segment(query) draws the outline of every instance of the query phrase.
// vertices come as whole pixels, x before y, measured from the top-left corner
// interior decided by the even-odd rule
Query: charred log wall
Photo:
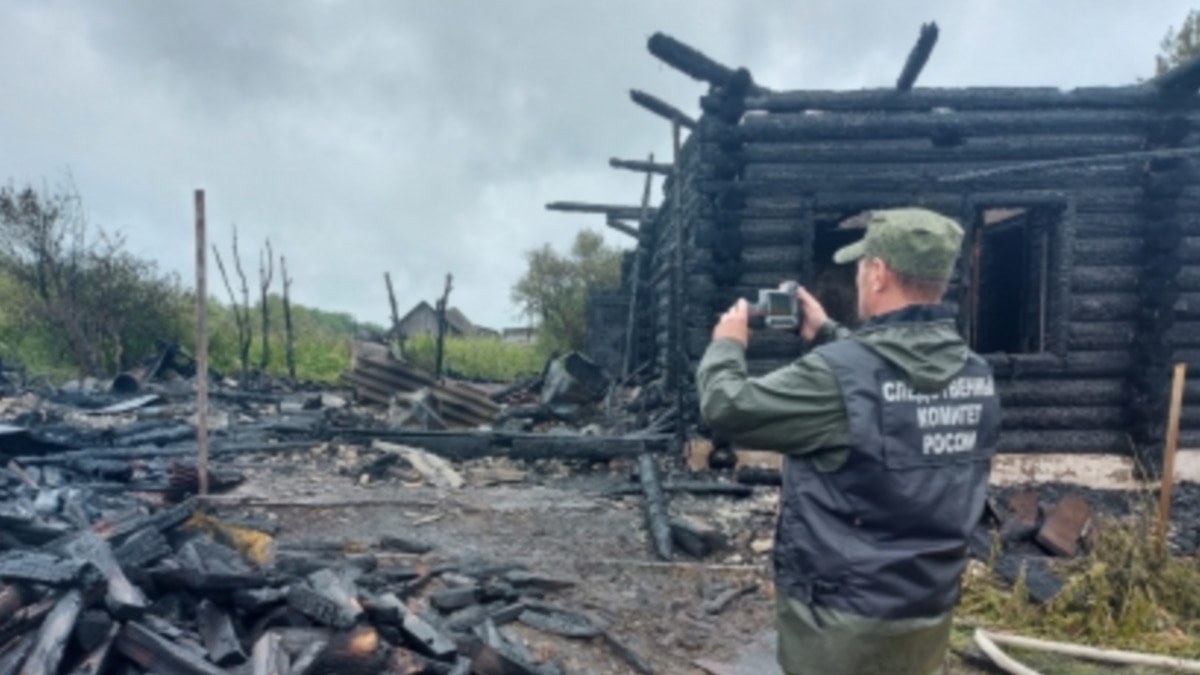
[[[1166,111],[1139,89],[1084,90],[1054,94],[1049,90],[922,90],[845,98],[831,92],[802,104],[805,92],[760,92],[748,99],[731,97],[717,89],[703,99],[697,134],[700,151],[686,170],[694,171],[695,190],[706,197],[695,221],[689,256],[690,330],[681,347],[692,360],[701,354],[716,316],[738,297],[754,298],[757,290],[787,279],[812,282],[818,223],[874,208],[916,205],[939,211],[962,221],[970,234],[988,209],[1025,208],[1046,232],[1044,259],[1031,247],[1031,263],[1045,267],[1040,274],[1025,270],[1036,292],[1025,293],[1025,319],[1041,322],[1038,339],[1025,339],[1022,349],[986,354],[997,370],[1004,407],[1004,449],[1011,452],[1130,452],[1136,448],[1156,448],[1161,439],[1171,362],[1182,359],[1192,364],[1195,375],[1184,417],[1185,443],[1200,444],[1200,299],[1200,192],[1189,186],[1190,162],[1180,158],[1143,161],[1110,158],[1115,154],[1189,145],[1199,114],[1194,104]],[[794,336],[755,334],[748,352],[751,372],[764,373],[801,355],[805,347]],[[968,323],[974,269],[967,249],[948,298]],[[1053,162],[1015,171],[1014,163]],[[1076,161],[1108,154],[1107,160]]]
[[[623,368],[623,355],[626,325],[628,320],[628,310],[629,296],[626,292],[594,291],[588,294],[586,305],[586,351],[593,361],[607,372],[610,376],[619,377]]]

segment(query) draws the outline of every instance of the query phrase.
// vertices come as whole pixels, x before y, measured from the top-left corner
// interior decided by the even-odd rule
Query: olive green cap
[[[963,230],[955,221],[930,210],[918,208],[901,208],[871,212],[867,224],[866,233],[862,239],[837,251],[834,255],[834,262],[840,264],[852,262],[864,257],[878,257],[893,271],[913,278],[935,280],[950,280],[962,244]]]

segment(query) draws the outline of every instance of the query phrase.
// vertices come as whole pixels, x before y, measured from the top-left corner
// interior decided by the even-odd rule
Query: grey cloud
[[[764,85],[780,88],[887,86],[893,82],[922,21],[938,20],[943,36],[921,83],[949,86],[980,84],[1121,84],[1148,73],[1162,32],[1187,14],[1184,3],[1059,2],[794,2],[691,0],[584,2],[451,0],[444,2],[327,1],[170,3],[124,0],[51,4],[21,0],[0,7],[0,148],[0,179],[37,180],[69,166],[97,221],[126,230],[132,245],[191,279],[191,190],[207,189],[211,238],[227,248],[229,227],[236,222],[249,250],[267,236],[289,260],[298,300],[383,322],[387,305],[381,274],[391,271],[402,306],[438,294],[445,272],[456,274],[455,303],[474,319],[494,326],[514,321],[507,290],[522,271],[521,252],[548,242],[562,248],[581,227],[602,227],[598,218],[547,213],[542,205],[557,199],[633,202],[640,194],[640,177],[608,169],[609,156],[666,158],[671,148],[667,125],[628,103],[627,90],[640,87],[693,112],[704,87],[651,58],[644,43],[656,29],[671,33],[731,65],[746,65]]]

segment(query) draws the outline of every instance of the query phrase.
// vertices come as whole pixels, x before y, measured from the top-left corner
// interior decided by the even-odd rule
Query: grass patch
[[[465,379],[496,382],[507,382],[538,374],[542,371],[546,358],[542,350],[535,344],[523,344],[507,343],[495,338],[481,338],[446,336],[444,344],[443,366],[447,374]],[[404,355],[414,363],[432,373],[435,368],[436,339],[428,334],[410,337],[404,344]]]
[[[1097,517],[1097,534],[1089,551],[1083,557],[1065,562],[1056,568],[1067,582],[1059,597],[1042,606],[1030,600],[1021,577],[1011,590],[1004,588],[990,569],[984,574],[968,574],[964,580],[964,595],[957,614],[963,622],[1023,635],[1098,647],[1169,655],[1193,659],[1200,658],[1200,568],[1195,557],[1181,557],[1157,552],[1153,542],[1154,508],[1148,503],[1138,505],[1133,516],[1121,519]],[[1045,672],[1115,672],[1112,668],[1080,670],[1085,666],[1074,660],[1012,652],[1015,658],[1029,657],[1032,668],[1035,662],[1046,662]],[[1148,670],[1125,669],[1117,672],[1153,672]],[[1060,662],[1071,670],[1059,670],[1054,664]]]

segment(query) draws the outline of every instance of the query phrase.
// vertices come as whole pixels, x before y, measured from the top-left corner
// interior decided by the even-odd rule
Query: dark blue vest
[[[915,392],[898,369],[857,339],[843,339],[815,349],[831,367],[841,389],[849,419],[851,450],[847,462],[835,472],[817,472],[805,458],[785,459],[781,510],[774,553],[777,584],[781,591],[812,606],[822,606],[872,618],[891,619],[935,616],[953,608],[959,598],[959,582],[968,560],[967,544],[970,533],[981,517],[1000,424],[1000,408],[990,367],[974,353],[947,389],[927,397]]]

